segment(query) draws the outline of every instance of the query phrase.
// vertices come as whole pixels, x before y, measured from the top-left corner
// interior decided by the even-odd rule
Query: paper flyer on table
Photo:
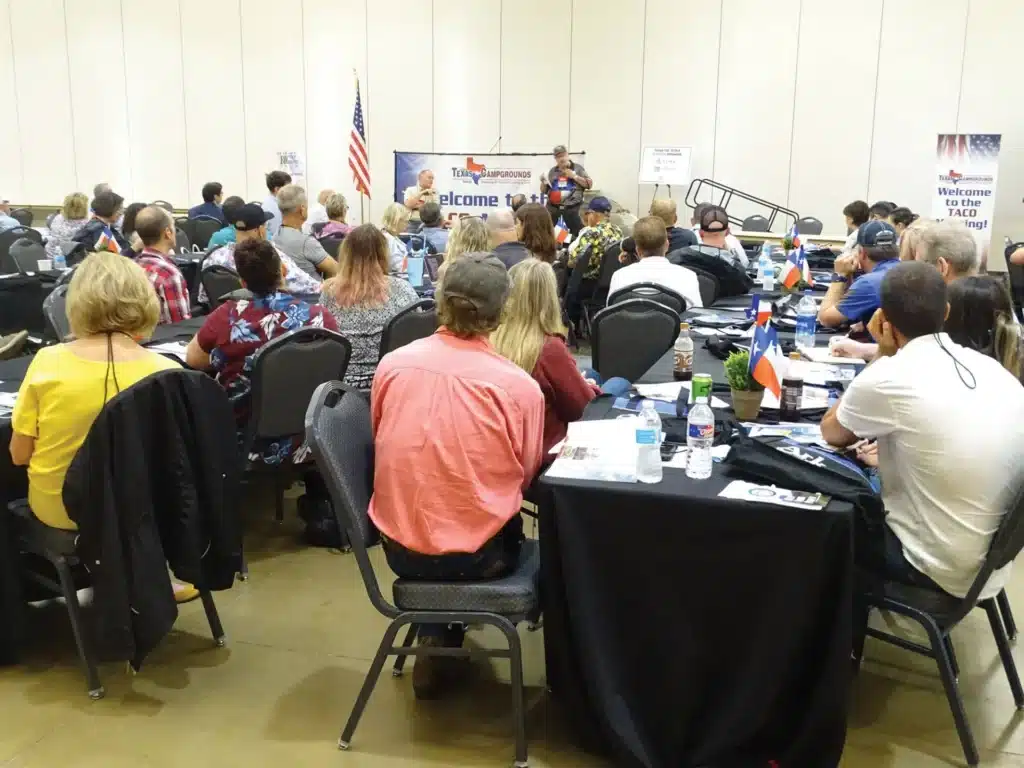
[[[148,349],[155,352],[172,355],[184,361],[186,356],[187,344],[180,342],[161,342],[163,343],[152,344],[148,345]]]
[[[635,415],[618,419],[573,422],[568,425],[568,432],[556,459],[546,472],[546,476],[554,477],[616,482],[637,482],[637,447],[635,433],[640,421]]]
[[[828,404],[829,391],[823,388],[811,386],[804,386],[800,407],[801,410],[813,410],[827,408]],[[779,399],[770,390],[765,390],[761,405],[762,408],[771,409],[780,409]]]
[[[812,362],[830,365],[853,365],[857,366],[866,365],[865,361],[858,358],[840,357],[833,356],[829,346],[815,347],[809,347],[801,345],[796,347],[802,355]]]
[[[819,424],[781,422],[777,424],[743,423],[744,427],[748,428],[748,436],[753,437],[787,437],[796,442],[812,444],[822,441],[821,432]]]
[[[774,486],[764,486],[737,480],[732,482],[719,493],[719,497],[751,502],[778,505],[809,510],[823,510],[830,500],[830,496],[812,492],[788,490]]]
[[[690,390],[690,383],[675,381],[655,384],[638,384],[634,387],[640,395],[646,398],[673,402],[677,400],[681,389]],[[719,398],[712,396],[710,404],[712,408],[727,408],[728,404]]]

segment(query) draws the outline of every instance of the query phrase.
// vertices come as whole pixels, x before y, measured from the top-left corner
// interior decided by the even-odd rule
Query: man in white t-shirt
[[[729,251],[735,259],[737,264],[746,268],[749,264],[749,258],[739,239],[727,232],[720,243],[712,236],[713,246]],[[705,244],[705,233],[702,232],[700,223],[704,213],[709,209],[718,207],[710,203],[699,203],[694,207],[691,221],[692,231],[696,234],[699,244]],[[728,226],[728,219],[726,215],[725,220]]]
[[[649,216],[638,220],[633,229],[633,236],[639,261],[634,264],[619,268],[612,276],[609,291],[609,296],[622,289],[641,283],[653,283],[678,293],[687,303],[688,308],[703,307],[697,275],[691,269],[673,264],[665,258],[668,245],[667,231],[663,220],[655,216]]]
[[[941,331],[948,311],[945,282],[935,268],[919,262],[905,262],[889,270],[881,285],[881,307],[871,321],[871,333],[879,342],[879,358],[854,380],[839,403],[827,413],[821,425],[823,437],[831,444],[848,447],[861,439],[877,439],[877,458],[886,513],[886,578],[917,586],[939,588],[957,597],[965,597],[978,573],[1006,510],[1009,490],[1014,487],[1024,463],[1024,388],[997,360],[954,343]],[[978,597],[982,600],[996,595],[1008,581],[1010,565],[992,575]]]

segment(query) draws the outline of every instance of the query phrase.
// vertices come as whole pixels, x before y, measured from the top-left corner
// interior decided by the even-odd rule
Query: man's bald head
[[[662,219],[667,229],[676,226],[678,220],[677,207],[676,202],[671,199],[659,199],[652,202],[650,208],[650,215]]]
[[[514,242],[518,239],[515,224],[515,215],[510,208],[502,208],[489,213],[487,220],[487,225],[492,247],[509,242]]]
[[[166,251],[172,249],[175,244],[175,232],[173,220],[168,212],[161,207],[152,205],[144,208],[137,214],[135,222],[135,231],[142,241],[144,246]]]

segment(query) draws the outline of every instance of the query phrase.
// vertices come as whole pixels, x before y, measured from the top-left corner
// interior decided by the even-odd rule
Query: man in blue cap
[[[591,200],[583,217],[584,227],[570,247],[568,265],[570,270],[574,269],[578,256],[589,256],[589,263],[584,273],[584,280],[597,280],[605,250],[613,244],[621,241],[623,236],[621,230],[610,221],[611,203],[606,197],[599,196]]]
[[[899,252],[896,242],[896,233],[889,223],[881,220],[871,220],[860,226],[857,232],[856,246],[850,254],[837,258],[835,262],[835,272],[828,290],[819,307],[818,322],[827,327],[835,327],[845,324],[863,323],[865,327],[881,304],[881,285],[885,273],[899,262]],[[854,274],[859,271],[864,274],[854,280]]]

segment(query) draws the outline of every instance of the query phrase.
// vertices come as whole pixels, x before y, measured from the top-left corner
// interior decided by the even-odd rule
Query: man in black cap
[[[203,262],[204,269],[214,265],[219,265],[235,271],[234,252],[236,246],[244,242],[267,239],[267,224],[274,218],[274,214],[253,203],[235,207],[231,222],[236,231],[236,242],[227,244],[211,252]],[[285,269],[285,290],[296,295],[305,295],[320,294],[321,282],[305,272],[287,255],[277,248],[281,263]],[[206,301],[205,289],[200,288],[199,302]]]
[[[547,208],[553,222],[557,224],[560,218],[564,220],[566,226],[575,238],[583,227],[580,211],[583,201],[584,192],[592,188],[593,182],[582,165],[574,162],[570,157],[567,149],[563,144],[553,148],[555,164],[541,181],[541,193],[547,196]]]
[[[92,218],[75,235],[73,240],[84,245],[88,251],[104,250],[121,253],[128,256],[133,255],[129,242],[120,231],[118,223],[123,211],[123,198],[108,188],[101,189],[92,202]]]

